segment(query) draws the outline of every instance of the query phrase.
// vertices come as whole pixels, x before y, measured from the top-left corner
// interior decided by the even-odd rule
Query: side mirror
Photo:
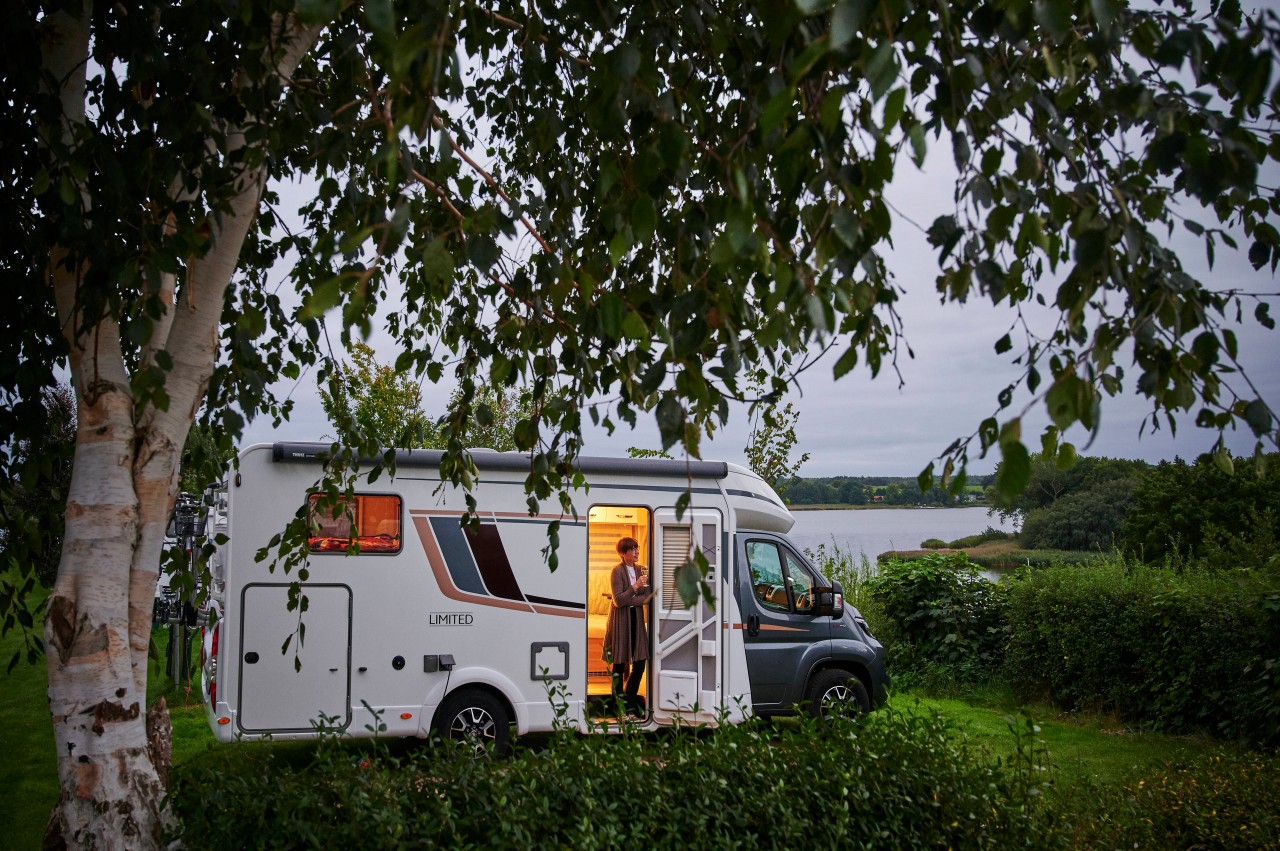
[[[829,616],[835,618],[841,618],[844,612],[843,589],[838,581],[833,581],[831,587],[815,587],[814,592],[816,601],[814,611],[815,616]]]

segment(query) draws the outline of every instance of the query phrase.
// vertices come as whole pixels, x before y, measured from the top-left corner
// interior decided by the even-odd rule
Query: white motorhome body
[[[305,738],[327,728],[351,735],[426,736],[433,728],[475,734],[485,724],[504,743],[508,721],[521,734],[567,723],[585,732],[616,722],[609,667],[602,659],[602,638],[611,603],[609,573],[619,560],[614,545],[623,536],[637,539],[655,591],[648,613],[651,643],[642,726],[738,721],[755,712],[788,711],[816,686],[842,682],[877,700],[884,692],[883,650],[851,613],[841,613],[837,594],[784,538],[793,520],[773,490],[747,469],[719,462],[581,458],[577,465],[591,487],[572,493],[577,517],[556,510],[530,516],[524,485],[530,460],[516,453],[475,452],[479,530],[464,529],[465,493],[439,481],[439,451],[399,451],[396,475],[360,484],[337,519],[317,510],[308,490],[317,482],[327,444],[279,444],[248,447],[227,484],[224,538],[214,559],[213,605],[218,620],[206,639],[203,687],[210,723],[218,740]],[[255,558],[300,510],[312,512],[310,550],[304,573],[286,574]],[[676,572],[699,549],[710,566],[711,597],[687,607],[675,589]],[[545,556],[551,523],[559,522],[558,569],[550,571]],[[306,611],[289,610],[290,587],[296,580]],[[677,501],[688,491],[691,504],[678,514]]]

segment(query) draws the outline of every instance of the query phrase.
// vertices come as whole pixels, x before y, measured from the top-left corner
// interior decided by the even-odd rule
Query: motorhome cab
[[[615,545],[624,536],[637,540],[655,592],[647,610],[650,658],[643,686],[642,727],[737,722],[753,714],[784,714],[799,707],[868,710],[883,699],[887,682],[883,649],[851,606],[785,537],[793,518],[771,488],[746,468],[719,462],[581,458],[577,464],[591,487],[573,493],[577,518],[554,511],[530,516],[523,484],[530,461],[520,454],[477,451],[479,530],[463,527],[464,491],[439,482],[439,451],[401,451],[395,477],[366,482],[335,519],[307,491],[317,481],[327,444],[278,443],[247,448],[218,503],[222,541],[213,560],[215,624],[206,637],[202,682],[209,720],[218,740],[305,738],[332,729],[351,736],[426,736],[433,730],[471,741],[505,747],[511,724],[520,735],[566,723],[582,731],[616,729],[619,719],[601,646],[611,605],[610,572],[620,561]],[[285,575],[254,558],[301,508],[312,513],[306,576]],[[712,597],[687,606],[676,591],[675,573],[697,550],[710,564]],[[559,521],[558,569],[550,571],[544,556],[551,522]],[[300,578],[307,611],[288,611],[290,583]],[[687,489],[693,501],[682,514],[674,506]]]

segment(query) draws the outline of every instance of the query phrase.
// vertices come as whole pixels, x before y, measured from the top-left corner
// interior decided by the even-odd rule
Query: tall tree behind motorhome
[[[327,385],[320,388],[321,405],[338,432],[380,447],[448,449],[451,438],[456,434],[459,445],[466,448],[483,447],[504,451],[517,449],[516,431],[522,421],[527,423],[535,413],[530,391],[484,385],[473,388],[471,400],[466,399],[466,391],[460,387],[451,394],[445,413],[433,420],[424,409],[421,390],[414,379],[377,360],[375,351],[365,343],[353,342],[351,362],[342,361],[329,376]]]
[[[811,455],[806,452],[793,462],[791,455],[797,443],[796,426],[799,416],[792,403],[788,402],[780,407],[776,401],[762,399],[753,409],[751,430],[744,450],[750,467],[773,488],[778,495],[782,496],[799,470]],[[752,392],[760,392],[765,376],[761,373],[757,373],[757,379],[748,386]]]
[[[343,361],[329,374],[327,386],[321,385],[319,392],[322,405],[330,420],[341,434],[359,434],[365,442],[388,448],[412,448],[434,446],[438,443],[436,428],[423,411],[421,391],[417,382],[409,376],[397,372],[390,366],[379,363],[373,348],[359,341],[352,343],[350,363]]]
[[[471,400],[467,400],[467,391],[460,387],[451,396],[445,414],[436,429],[434,448],[449,449],[450,436],[457,433],[459,445],[469,448],[483,447],[501,451],[514,451],[525,445],[518,437],[520,430],[528,427],[536,418],[536,407],[530,391],[491,385],[482,385],[474,390]]]
[[[0,299],[0,432],[23,441],[39,430],[41,393],[67,364],[80,407],[63,554],[44,629],[61,787],[57,826],[69,844],[144,847],[157,842],[163,796],[147,755],[143,717],[147,638],[159,551],[187,431],[202,401],[232,436],[253,416],[286,417],[292,404],[272,387],[318,364],[322,382],[332,370],[331,336],[343,347],[371,333],[375,315],[403,354],[395,368],[438,382],[449,369],[463,389],[458,414],[484,385],[530,387],[538,414],[514,433],[531,453],[531,508],[571,481],[585,416],[610,427],[653,413],[665,444],[697,453],[700,435],[722,422],[747,370],[767,369],[771,389],[783,393],[820,344],[842,343],[836,377],[864,363],[874,375],[899,352],[898,288],[886,264],[891,218],[884,192],[896,172],[924,162],[936,142],[959,171],[954,205],[931,224],[942,298],[1007,303],[1015,330],[995,342],[996,354],[1018,357],[1019,383],[999,395],[995,414],[942,452],[942,479],[959,488],[970,449],[1002,455],[1001,489],[1016,492],[1030,468],[1016,395],[1045,403],[1055,426],[1097,428],[1100,401],[1126,378],[1115,356],[1132,342],[1134,371],[1156,414],[1185,414],[1213,430],[1241,424],[1274,443],[1275,411],[1251,389],[1234,389],[1237,343],[1226,323],[1238,308],[1272,327],[1268,300],[1194,281],[1169,246],[1170,229],[1185,227],[1211,253],[1243,235],[1255,266],[1275,268],[1280,241],[1257,169],[1269,159],[1277,20],[1244,21],[1235,2],[1209,3],[1214,17],[1196,18],[1187,2],[1139,13],[1114,0],[906,3],[618,5],[608,2],[486,6],[419,0],[295,4],[285,0],[94,3],[89,0],[22,0],[6,18],[0,60],[0,220],[8,280]],[[1041,300],[1061,314],[1061,324],[1041,335],[1017,325],[1020,305]],[[311,188],[296,220],[284,214],[278,180]],[[457,428],[442,474],[470,483]],[[378,449],[361,435],[338,434],[358,454]]]

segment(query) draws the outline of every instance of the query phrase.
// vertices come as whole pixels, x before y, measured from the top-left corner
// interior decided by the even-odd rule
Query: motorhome
[[[481,746],[505,747],[509,736],[568,725],[584,732],[621,728],[602,642],[611,606],[610,573],[620,560],[615,546],[623,536],[636,539],[654,591],[646,613],[650,643],[639,718],[624,721],[649,729],[682,724],[713,725],[806,709],[866,711],[883,700],[888,680],[882,647],[856,611],[843,603],[840,586],[822,575],[785,536],[793,521],[783,502],[765,482],[746,468],[722,462],[582,457],[575,464],[589,486],[572,491],[573,512],[555,508],[531,514],[524,484],[531,462],[524,454],[476,450],[478,525],[464,524],[465,492],[439,478],[440,451],[397,451],[394,477],[364,478],[334,513],[314,491],[329,444],[280,443],[248,447],[213,502],[217,548],[211,562],[213,623],[204,640],[202,686],[210,725],[219,741],[307,738],[329,730],[353,736],[427,736],[434,731]],[[310,514],[305,573],[287,573],[256,557],[300,510]],[[689,605],[676,590],[677,572],[700,552],[709,568],[707,593]],[[548,566],[549,525],[558,522],[557,568]],[[288,607],[291,586],[306,599],[305,613]]]

